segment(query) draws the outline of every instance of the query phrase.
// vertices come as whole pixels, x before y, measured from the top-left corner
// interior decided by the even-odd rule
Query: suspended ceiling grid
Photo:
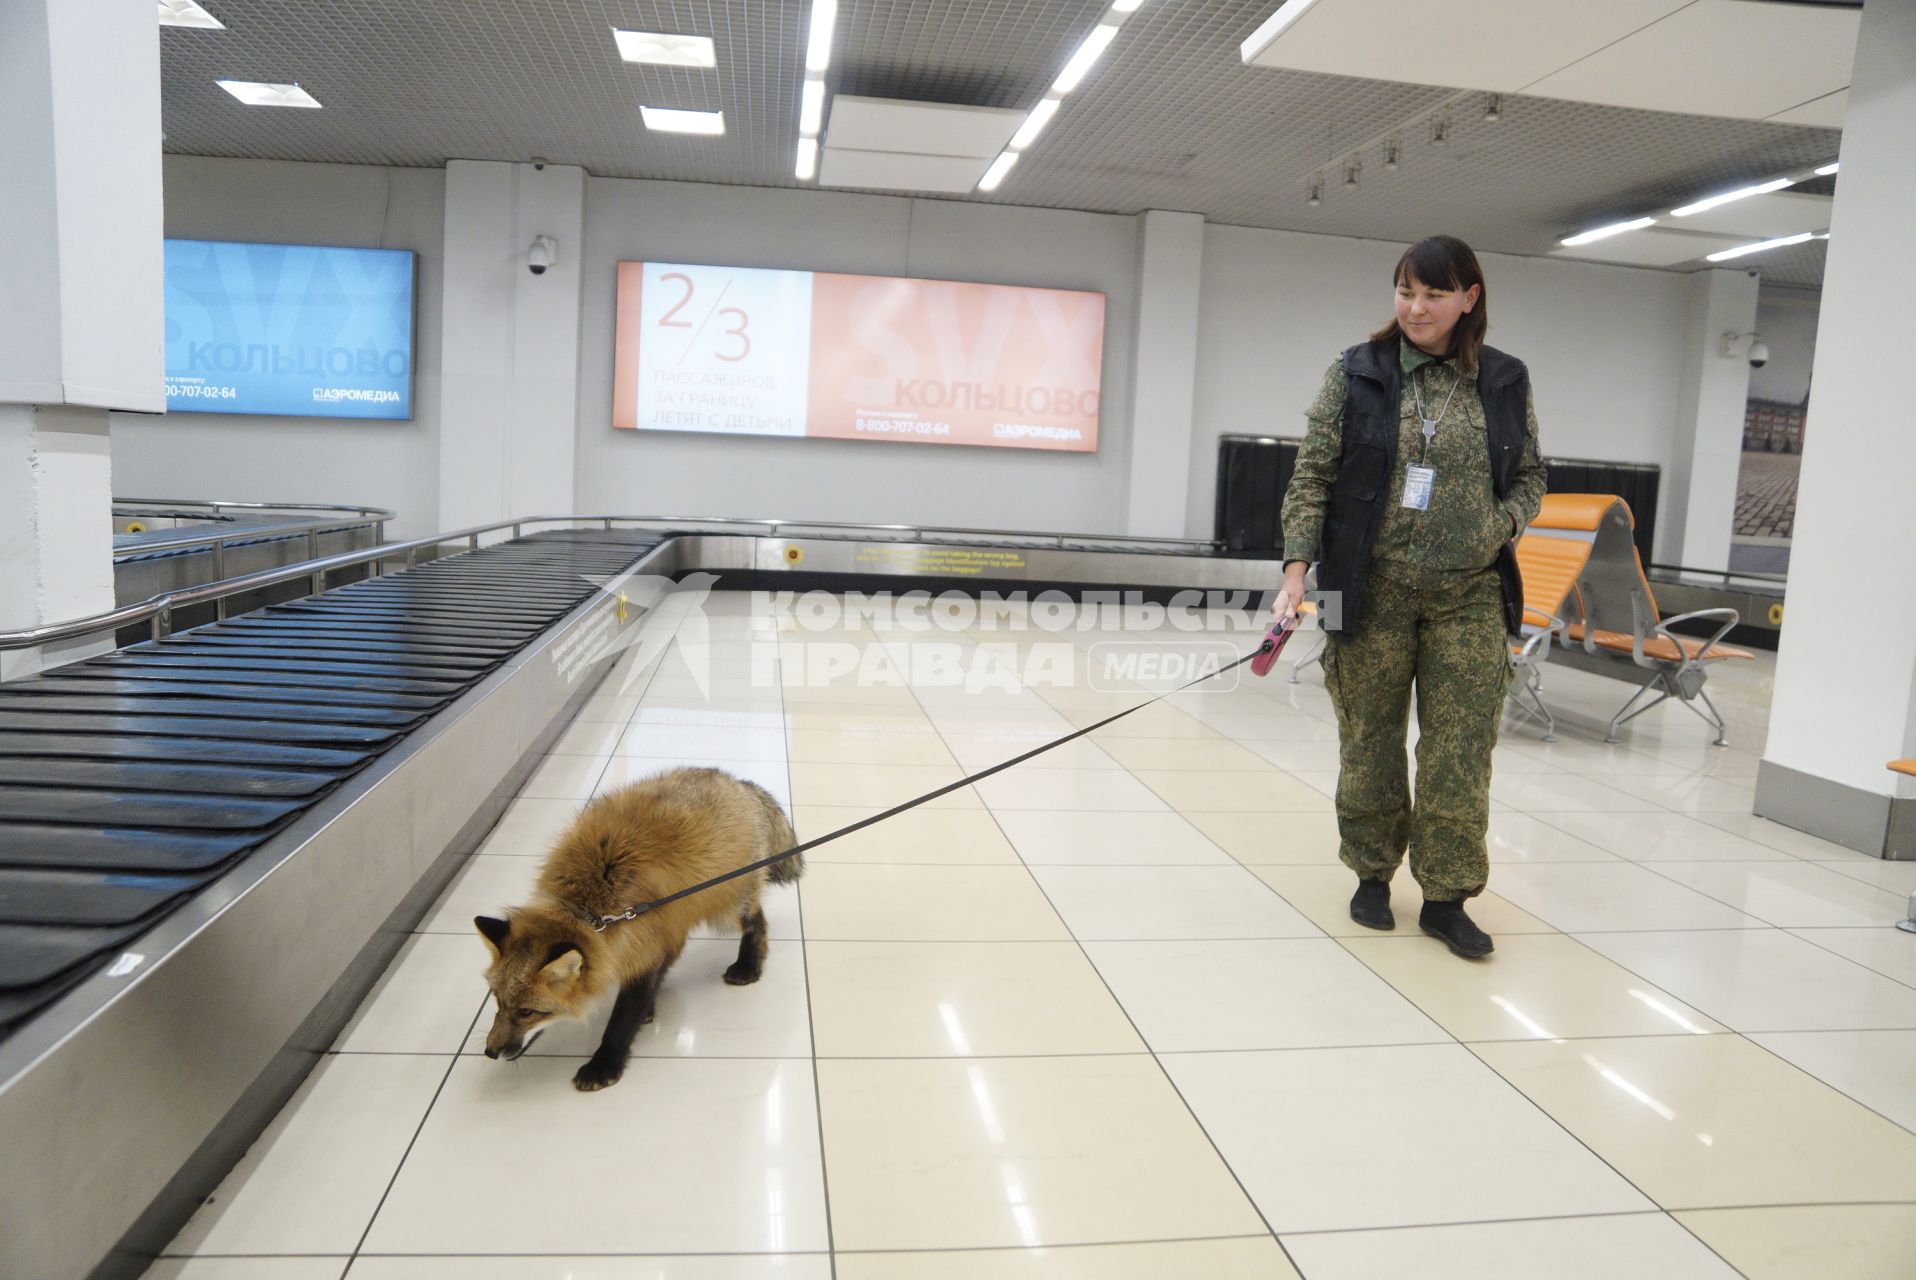
[[[1484,122],[1482,94],[1468,94],[1448,106],[1449,143],[1429,145],[1430,118],[1456,91],[1394,82],[1244,67],[1237,48],[1275,8],[1275,0],[1150,0],[1127,21],[1110,51],[996,193],[955,199],[1130,214],[1149,208],[1196,210],[1213,222],[1399,241],[1448,230],[1491,252],[1544,255],[1562,234],[1836,157],[1838,130],[1505,96],[1499,123]],[[794,0],[202,0],[228,31],[161,31],[166,150],[185,154],[432,167],[454,158],[575,163],[600,176],[791,187],[808,4]],[[1109,5],[1103,0],[842,0],[827,87],[830,92],[1028,110]],[[613,26],[712,36],[719,66],[708,70],[625,64],[609,35]],[[242,107],[212,83],[216,77],[299,82],[326,104],[321,112]],[[719,139],[648,133],[637,120],[638,104],[724,110],[728,133]],[[1815,242],[1743,261],[1777,284],[1819,286],[1825,246]],[[1386,173],[1380,137],[1402,130],[1402,163]],[[1344,189],[1344,160],[1364,141],[1358,189]],[[1325,175],[1322,205],[1305,203],[1312,175]]]

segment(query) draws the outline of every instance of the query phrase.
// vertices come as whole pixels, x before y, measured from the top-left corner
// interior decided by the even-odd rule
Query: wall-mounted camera
[[[552,237],[542,234],[535,237],[527,253],[526,264],[530,273],[535,276],[543,275],[546,271],[557,264],[558,254],[557,242]]]
[[[1727,332],[1722,335],[1720,354],[1725,357],[1732,357],[1743,354],[1751,368],[1762,368],[1769,361],[1770,351],[1767,344],[1757,332],[1734,333]],[[1747,346],[1741,346],[1747,338]]]

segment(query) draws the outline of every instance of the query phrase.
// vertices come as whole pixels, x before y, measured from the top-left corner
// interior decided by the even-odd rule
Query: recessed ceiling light
[[[221,79],[215,83],[246,105],[319,109],[323,105],[297,84],[283,84]]]
[[[1616,235],[1650,226],[1657,220],[1652,217],[1644,217],[1636,219],[1607,225],[1562,239],[1559,244],[1569,247],[1578,246],[1607,238]]]
[[[725,130],[722,111],[711,111],[659,108],[642,105],[640,109],[644,125],[651,130],[703,135],[723,135]]]
[[[1813,171],[1818,176],[1828,176],[1837,173],[1839,168],[1839,162],[1832,162],[1832,163],[1822,166]]]
[[[816,138],[804,137],[799,140],[795,176],[801,181],[810,181],[816,175],[818,142]]]
[[[1018,154],[1008,150],[1001,153],[987,170],[978,183],[978,190],[993,191],[999,186],[1008,172],[1018,160]]]
[[[820,131],[825,94],[825,83],[818,78],[805,81],[802,91],[801,112],[799,128],[802,135],[815,135]]]
[[[836,14],[836,0],[813,0],[807,46],[806,67],[808,71],[821,72],[828,68],[830,58],[833,28]]]
[[[1061,95],[1068,94],[1077,87],[1117,34],[1118,26],[1109,24],[1100,24],[1089,34],[1073,54],[1053,84],[1051,92]]]
[[[158,21],[160,25],[196,29],[224,29],[224,24],[193,0],[158,0]]]
[[[1734,201],[1779,190],[1793,184],[1795,180],[1790,178],[1779,178],[1770,181],[1741,188],[1710,197],[1672,210],[1672,216],[1681,217],[1688,216]]]
[[[621,57],[628,62],[707,68],[716,67],[715,44],[710,37],[647,32],[613,28],[613,34]]]
[[[1033,108],[1011,139],[1009,144],[1012,150],[1021,150],[1028,146],[1046,126],[1059,108],[1062,102],[1055,98],[1045,98]]]
[[[1727,260],[1762,251],[1803,243],[1813,238],[1813,232],[1803,232],[1797,234],[1753,243],[1707,255],[1707,260],[1713,262]]]

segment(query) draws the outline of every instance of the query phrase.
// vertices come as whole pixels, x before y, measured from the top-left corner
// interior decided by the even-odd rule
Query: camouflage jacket
[[[1404,377],[1396,463],[1388,483],[1386,513],[1371,557],[1403,568],[1436,572],[1472,572],[1489,567],[1504,542],[1518,535],[1537,514],[1546,488],[1533,397],[1526,405],[1524,451],[1514,479],[1501,505],[1493,492],[1485,419],[1475,374],[1462,375],[1451,361],[1428,355],[1408,342],[1400,342],[1400,364]],[[1341,360],[1333,361],[1307,414],[1307,426],[1283,508],[1284,560],[1315,560],[1329,492],[1339,473],[1346,395],[1346,375]],[[1421,463],[1436,472],[1427,510],[1415,510],[1401,505],[1408,467]],[[1441,418],[1435,435],[1427,443],[1421,430],[1419,401],[1427,415]]]

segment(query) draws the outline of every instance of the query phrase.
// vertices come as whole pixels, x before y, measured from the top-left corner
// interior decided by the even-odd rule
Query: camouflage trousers
[[[1480,894],[1489,874],[1486,848],[1492,756],[1511,673],[1497,575],[1494,571],[1437,577],[1374,564],[1367,578],[1363,615],[1350,637],[1331,637],[1322,664],[1339,726],[1340,768],[1336,798],[1341,860],[1362,878],[1389,880],[1408,852],[1412,874],[1429,900],[1459,900]],[[1417,783],[1414,803],[1409,782],[1405,742],[1413,685],[1418,712]]]

